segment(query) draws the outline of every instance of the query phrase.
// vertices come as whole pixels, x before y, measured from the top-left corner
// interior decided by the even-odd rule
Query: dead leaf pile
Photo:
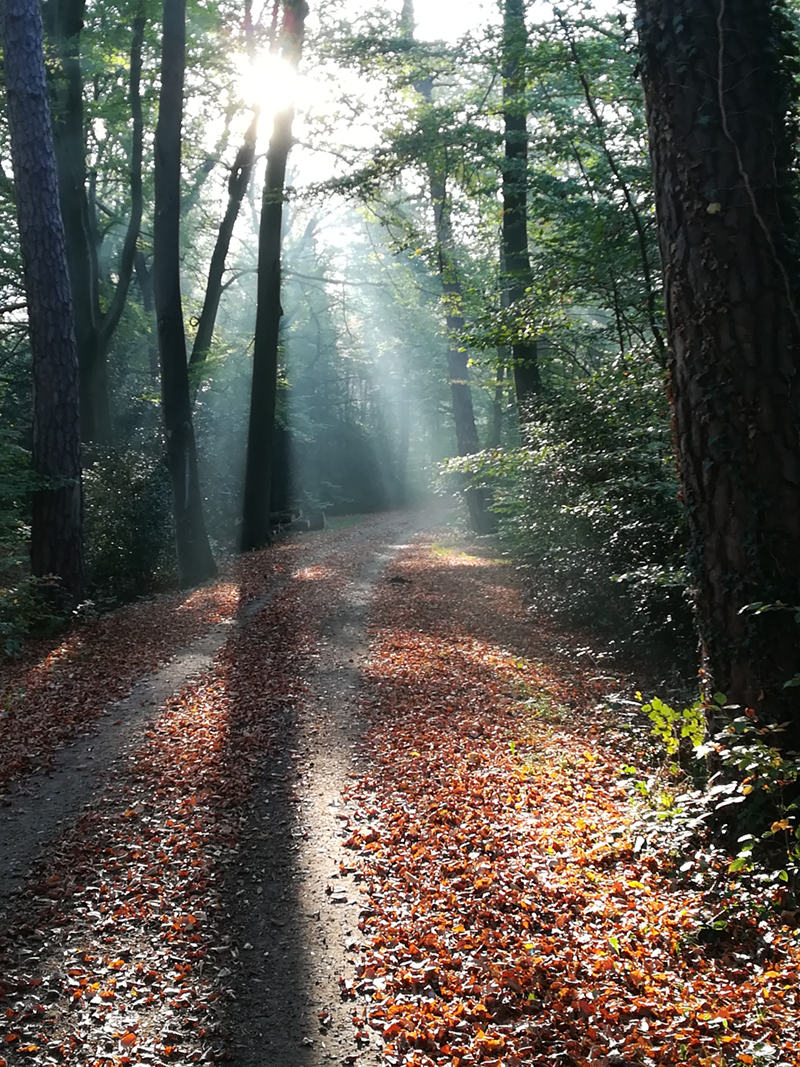
[[[797,935],[777,920],[740,915],[712,942],[703,892],[671,875],[659,856],[636,851],[620,767],[632,758],[596,710],[600,681],[570,658],[568,640],[534,632],[504,568],[492,560],[421,546],[405,551],[379,594],[362,700],[368,725],[361,748],[367,770],[354,784],[344,869],[360,864],[362,960],[341,979],[361,1047],[379,1042],[387,1065],[517,1067],[534,1064],[714,1066],[800,1063]],[[303,703],[325,628],[352,587],[371,546],[364,535],[331,535],[312,561],[287,548],[249,554],[239,565],[238,592],[203,590],[189,625],[251,606],[210,669],[168,703],[130,758],[102,781],[102,791],[41,859],[31,879],[0,923],[0,1066],[60,1064],[119,1067],[142,1063],[214,1063],[232,1055],[229,1007],[247,950],[229,911],[254,796],[265,782],[292,791],[304,753],[277,751],[282,718]],[[112,620],[103,620],[93,638],[43,669],[68,709],[89,700],[89,669],[111,687]],[[142,623],[120,622],[123,647],[138,635],[147,646],[140,664],[174,646],[172,631],[151,638],[147,626],[180,627],[178,599],[167,609],[142,606]],[[56,735],[35,726],[56,713],[33,682],[30,688],[35,760]],[[283,583],[270,601],[255,600],[276,577]],[[120,651],[117,685],[132,672]]]
[[[328,534],[324,566],[288,572],[284,589],[234,633],[207,673],[179,693],[147,731],[143,746],[129,757],[129,766],[107,777],[101,796],[87,807],[79,822],[51,846],[0,929],[0,1065],[69,1063],[106,1067],[155,1062],[210,1063],[231,1056],[226,1010],[243,950],[226,908],[255,785],[266,772],[274,781],[280,760],[270,764],[277,716],[303,700],[321,620],[336,609],[336,596],[355,575],[370,544]],[[274,566],[275,548],[243,558],[239,576],[248,601],[261,592]]]
[[[580,675],[544,669],[534,661],[535,639],[523,627],[513,593],[491,562],[416,549],[401,558],[402,586],[386,583],[377,615],[365,702],[373,723],[364,748],[374,767],[354,794],[367,821],[347,842],[359,855],[367,891],[360,924],[369,941],[356,981],[343,983],[344,994],[355,997],[354,1020],[361,1034],[380,1033],[387,1064],[511,1067],[537,1062],[602,1066],[627,1064],[714,1065],[800,1062],[800,1017],[797,986],[800,948],[795,932],[775,922],[745,917],[716,944],[705,944],[702,893],[663,875],[659,858],[635,853],[630,833],[631,809],[618,778],[627,753],[607,750],[600,719],[581,710],[594,705],[597,695]],[[490,639],[492,632],[504,634],[503,646]]]
[[[110,615],[76,624],[64,639],[31,641],[19,661],[0,661],[0,747],[5,755],[0,763],[0,793],[6,790],[11,782],[50,765],[55,750],[91,725],[108,703],[126,695],[139,677],[157,668],[216,623],[232,619],[246,602],[263,592],[265,585],[290,572],[299,547],[295,542],[274,546],[255,567],[234,560],[219,580],[191,592],[170,594],[125,607]]]

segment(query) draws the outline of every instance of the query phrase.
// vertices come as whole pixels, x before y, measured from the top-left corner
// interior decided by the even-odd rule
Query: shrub
[[[129,599],[155,590],[174,580],[175,569],[169,476],[162,458],[144,452],[127,449],[102,449],[93,448],[91,462],[84,471],[84,531],[87,592],[96,599]]]
[[[500,449],[448,463],[448,470],[470,470],[492,488],[502,536],[535,588],[537,602],[576,621],[599,623],[622,639],[668,632],[679,641],[691,640],[691,613],[685,598],[685,534],[671,444],[667,404],[661,372],[650,363],[638,364],[631,358],[615,360],[588,377],[565,386],[562,393],[539,398],[518,448]]]
[[[798,754],[780,749],[781,727],[760,723],[752,710],[726,705],[724,695],[718,692],[710,702],[700,699],[679,712],[656,697],[641,707],[649,717],[663,764],[647,781],[640,780],[635,766],[621,769],[631,792],[640,799],[639,817],[633,826],[639,848],[646,844],[672,855],[682,873],[699,886],[730,884],[730,875],[738,875],[739,886],[734,896],[740,903],[762,907],[795,902],[800,886],[800,826],[798,822],[798,789],[800,765]],[[762,891],[771,887],[771,896],[765,898]]]

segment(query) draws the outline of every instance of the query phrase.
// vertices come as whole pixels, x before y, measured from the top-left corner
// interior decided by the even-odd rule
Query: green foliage
[[[42,582],[30,578],[27,574],[30,532],[29,499],[37,481],[31,468],[29,452],[16,443],[10,429],[6,428],[0,434],[0,646],[6,654],[15,654],[26,635],[48,633],[63,621],[43,596]]]
[[[688,741],[693,748],[700,746],[705,739],[706,729],[705,702],[700,699],[678,712],[655,696],[650,703],[642,705],[642,712],[646,713],[653,724],[652,734],[662,742],[668,756],[678,754],[682,741]]]
[[[800,890],[800,827],[798,823],[798,785],[800,781],[800,755],[778,747],[781,726],[759,724],[752,712],[730,717],[736,709],[726,706],[724,694],[716,693],[711,702],[699,699],[679,712],[656,697],[641,707],[652,723],[651,735],[658,741],[663,760],[662,770],[643,782],[634,767],[622,768],[631,792],[641,798],[638,825],[640,848],[645,841],[669,849],[683,861],[680,870],[702,885],[718,876],[723,855],[718,848],[722,844],[736,853],[725,861],[723,871],[744,881],[740,901],[745,904],[752,890],[774,883],[786,883],[793,892]],[[709,726],[727,715],[727,720],[709,736]]]
[[[492,488],[502,536],[523,567],[537,602],[576,621],[599,622],[622,639],[659,633],[685,639],[690,632],[690,613],[684,597],[684,530],[661,373],[652,363],[620,358],[564,388],[561,394],[540,399],[525,431],[523,447],[502,449],[448,462],[446,470],[471,471]]]
[[[27,556],[29,531],[27,519],[27,500],[34,486],[34,476],[30,466],[30,453],[15,442],[9,431],[3,430],[0,434],[0,573],[5,574],[11,569],[17,569]]]
[[[174,560],[169,477],[163,460],[149,453],[133,450],[94,448],[92,461],[84,472],[84,520],[87,590],[98,598],[129,599],[161,587],[174,579]]]
[[[0,641],[5,655],[13,656],[19,651],[25,638],[33,636],[46,636],[60,629],[66,622],[65,616],[59,611],[50,595],[51,585],[49,579],[39,579],[29,575],[22,575],[13,587],[0,590]]]

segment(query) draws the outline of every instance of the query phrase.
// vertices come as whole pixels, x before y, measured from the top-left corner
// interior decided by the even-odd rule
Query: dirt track
[[[78,1064],[90,1067],[228,1062],[245,1067],[516,1067],[550,1062],[568,1067],[732,1067],[737,1063],[800,1064],[800,934],[767,885],[758,911],[743,909],[723,853],[676,868],[675,850],[643,825],[619,774],[637,759],[627,727],[601,700],[613,681],[573,639],[525,611],[510,567],[432,527],[435,518],[395,514],[245,556],[219,583],[188,598],[142,604],[104,687],[153,654],[140,638],[154,619],[180,651],[173,627],[195,634],[196,644],[145,676],[131,699],[104,710],[90,687],[128,618],[122,612],[30,666],[29,723],[45,722],[25,763],[24,702],[13,705],[0,730],[13,733],[17,784],[4,800],[5,912],[0,919],[0,1066]],[[23,779],[18,771],[43,759],[57,709],[78,707],[93,694],[83,725],[74,716],[52,773]],[[727,918],[705,939],[709,914]]]
[[[265,553],[266,586],[240,607],[237,618],[218,625],[137,684],[130,696],[108,707],[93,731],[61,751],[51,772],[24,779],[5,795],[0,822],[0,903],[7,923],[0,982],[22,996],[5,1034],[21,1034],[4,1046],[14,1063],[28,1036],[20,1023],[40,998],[40,976],[49,991],[46,1016],[35,1023],[23,1062],[45,1056],[47,1062],[97,1063],[127,1051],[142,1063],[169,1047],[171,1060],[185,1062],[232,1057],[237,1064],[282,1067],[380,1061],[356,1040],[347,1005],[340,996],[340,978],[351,972],[358,942],[359,891],[342,865],[341,838],[351,832],[342,793],[354,769],[352,750],[360,729],[356,699],[371,593],[389,559],[426,521],[418,516],[392,515],[304,539],[293,570],[275,581]],[[92,1006],[87,995],[69,999],[86,975],[102,982],[117,959],[118,973],[162,967],[164,930],[155,939],[140,928],[116,929],[115,948],[104,957],[99,921],[105,911],[87,877],[69,880],[69,868],[98,851],[97,819],[103,819],[106,845],[126,816],[154,822],[170,818],[151,797],[135,767],[148,759],[148,741],[181,702],[212,697],[220,682],[232,692],[242,687],[248,701],[261,696],[270,721],[248,789],[224,820],[238,823],[225,848],[208,850],[215,869],[208,885],[214,902],[197,984],[162,985],[147,1005],[121,1006],[119,995]],[[271,641],[282,600],[295,628],[283,626],[282,677],[276,689],[270,656],[258,656],[258,644]],[[188,1023],[168,1000],[212,996],[215,1006],[201,1025],[188,1012]],[[175,908],[179,877],[159,903]],[[109,875],[89,858],[93,874]]]

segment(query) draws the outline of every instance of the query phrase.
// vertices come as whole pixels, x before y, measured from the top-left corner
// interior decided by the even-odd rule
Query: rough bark
[[[283,313],[281,305],[281,250],[284,191],[287,161],[292,142],[293,107],[276,112],[269,144],[259,234],[257,305],[245,478],[241,547],[244,552],[262,546],[269,541],[270,498],[273,463],[273,432],[276,404],[280,321]],[[300,59],[307,6],[304,0],[286,0],[280,38],[281,53],[290,64],[296,67]]]
[[[690,536],[689,564],[694,581],[697,618],[708,680],[731,700],[774,720],[791,719],[789,745],[800,746],[800,712],[796,689],[784,689],[784,683],[800,671],[800,636],[791,611],[777,610],[758,615],[743,609],[754,602],[800,604],[800,382],[800,322],[797,298],[798,265],[788,186],[794,128],[787,122],[792,86],[783,66],[776,6],[744,0],[638,0],[641,52],[664,273],[675,438]]]
[[[86,0],[49,0],[45,7],[48,35],[58,58],[58,70],[54,78],[55,120],[54,127],[61,210],[65,228],[79,358],[82,439],[86,441],[108,442],[113,437],[107,367],[108,348],[124,308],[133,269],[133,262],[142,213],[142,154],[143,128],[140,88],[143,37],[146,21],[141,8],[133,20],[129,90],[133,131],[130,168],[131,212],[118,270],[118,283],[106,312],[101,311],[97,257],[97,226],[87,189],[83,100],[84,91],[80,47]]]
[[[192,420],[185,336],[180,284],[180,255],[179,251],[182,106],[185,59],[185,0],[164,0],[161,75],[159,114],[155,137],[155,197],[153,278],[161,372],[162,405],[167,449],[167,459],[171,477],[179,583],[183,587],[190,587],[215,574],[216,568],[209,544],[204,521]]]
[[[504,156],[502,175],[503,214],[502,219],[502,248],[504,267],[504,284],[510,309],[523,297],[532,284],[528,239],[527,187],[528,149],[525,60],[527,37],[524,15],[524,0],[505,0],[503,34],[503,100]],[[517,338],[512,342],[513,372],[518,407],[521,418],[532,397],[541,390],[541,383],[536,342],[522,338],[517,330]]]
[[[206,359],[212,340],[215,323],[223,290],[223,275],[234,227],[251,178],[254,165],[259,114],[257,108],[237,154],[228,181],[228,200],[225,213],[221,222],[209,267],[205,296],[191,353],[190,365],[201,363]]]
[[[59,208],[57,174],[44,63],[42,23],[38,0],[5,0],[2,10],[4,76],[33,366],[33,466],[42,486],[33,495],[31,565],[34,576],[58,575],[62,591],[72,600],[80,600],[82,585],[81,507],[78,364],[64,231]]]

